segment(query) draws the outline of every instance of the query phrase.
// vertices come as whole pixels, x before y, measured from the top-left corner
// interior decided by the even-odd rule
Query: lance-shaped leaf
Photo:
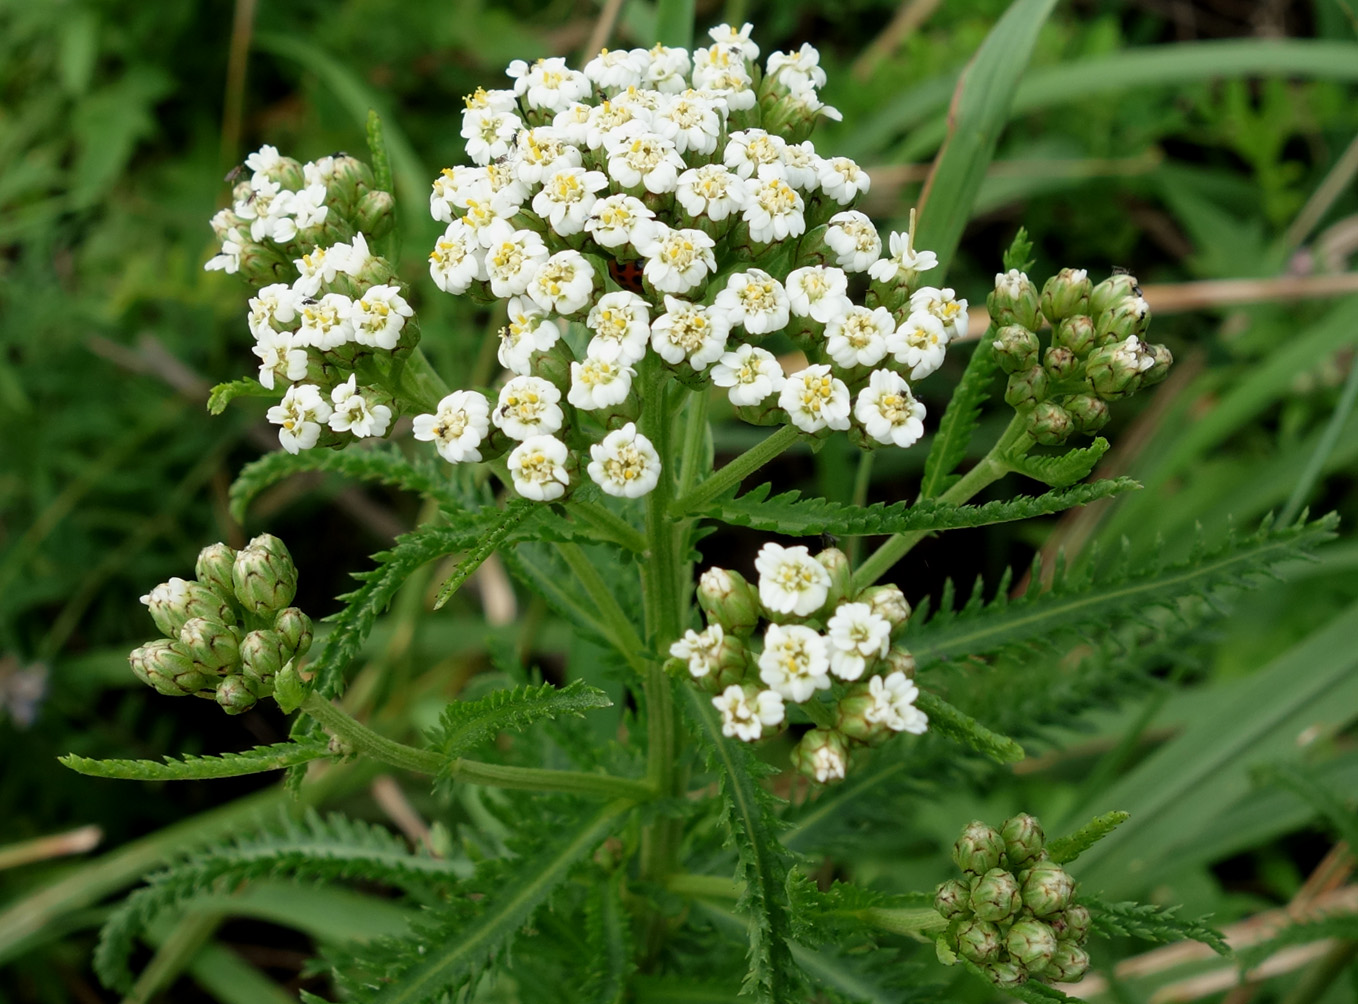
[[[273,398],[278,396],[277,392],[263,387],[256,379],[246,377],[214,386],[210,392],[207,408],[211,415],[220,415],[235,397],[262,397]]]
[[[586,711],[613,706],[604,692],[576,680],[560,688],[548,683],[493,692],[480,700],[454,702],[447,705],[440,718],[439,724],[429,737],[431,744],[451,762],[492,741],[502,732],[521,731],[538,721],[568,715],[583,716]]]
[[[241,776],[297,766],[334,755],[325,743],[305,741],[281,743],[257,747],[247,751],[210,756],[166,757],[163,761],[122,759],[92,759],[70,754],[58,759],[63,765],[79,773],[95,777],[150,781],[195,780]]]
[[[435,609],[441,608],[480,565],[505,543],[526,519],[537,511],[538,504],[526,499],[518,499],[510,502],[503,511],[499,512],[492,525],[486,529],[449,577],[439,588],[434,604]]]
[[[1122,811],[1113,811],[1096,817],[1069,836],[1051,840],[1046,847],[1051,860],[1059,864],[1064,864],[1074,860],[1084,851],[1106,836],[1129,818],[1129,813]]]
[[[921,690],[916,700],[916,705],[928,715],[930,729],[974,749],[1001,764],[1017,762],[1024,759],[1026,755],[1022,747],[1012,739],[991,730],[937,696]]]
[[[1005,459],[1005,463],[1014,471],[1058,488],[1074,484],[1089,476],[1095,466],[1109,448],[1109,441],[1099,436],[1087,447],[1073,449],[1063,454],[1048,456],[1025,456]]]

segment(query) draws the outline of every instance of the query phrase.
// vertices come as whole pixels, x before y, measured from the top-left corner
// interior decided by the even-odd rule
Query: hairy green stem
[[[680,467],[677,492],[682,496],[691,490],[708,463],[708,450],[710,442],[710,427],[708,421],[708,395],[703,391],[691,396],[686,417],[680,455]]]
[[[743,884],[729,877],[686,873],[677,873],[667,876],[664,887],[669,891],[678,895],[696,898],[737,899],[743,891]]]
[[[801,436],[801,432],[792,424],[783,426],[760,442],[735,458],[674,502],[669,510],[678,518],[686,515],[719,497],[740,484],[744,479],[790,447]]]
[[[624,655],[641,651],[643,644],[632,623],[619,605],[615,596],[578,544],[562,543],[557,545],[558,552],[584,589],[586,594],[595,607],[614,643]]]
[[[646,548],[646,539],[643,534],[612,511],[597,503],[572,499],[566,507],[577,520],[598,530],[605,535],[614,543],[633,553],[643,553]]]
[[[901,935],[921,935],[947,928],[948,921],[934,909],[926,907],[918,908],[891,908],[871,907],[857,912],[856,916],[882,930]]]

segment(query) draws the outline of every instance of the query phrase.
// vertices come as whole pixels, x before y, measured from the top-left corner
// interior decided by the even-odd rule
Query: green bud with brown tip
[[[872,611],[891,624],[893,636],[899,634],[908,623],[911,613],[911,606],[901,590],[895,584],[886,584],[866,588],[859,593],[856,600],[868,604]]]
[[[311,619],[298,607],[287,607],[280,611],[275,620],[273,629],[280,640],[283,650],[292,658],[302,658],[310,648],[313,638],[313,627]]]
[[[995,289],[987,297],[988,310],[995,324],[1002,326],[1016,324],[1035,332],[1042,324],[1039,306],[1040,294],[1026,274],[1016,269],[1012,269],[1007,272],[996,275]]]
[[[1039,920],[1031,919],[1017,921],[1010,929],[1006,938],[1005,945],[1012,959],[1018,962],[1032,975],[1037,975],[1046,967],[1054,955],[1057,945],[1057,939],[1051,927]]]
[[[1165,345],[1160,344],[1148,345],[1148,350],[1154,361],[1152,365],[1141,374],[1142,387],[1149,387],[1160,383],[1167,377],[1169,370],[1173,363],[1173,355]]]
[[[1102,429],[1111,418],[1111,410],[1108,404],[1100,398],[1090,394],[1066,396],[1061,403],[1071,417],[1076,432],[1091,435]]]
[[[1073,903],[1064,910],[1051,916],[1048,921],[1059,940],[1072,942],[1078,945],[1083,944],[1088,935],[1092,919],[1088,909],[1077,903]]]
[[[952,849],[953,862],[964,872],[976,875],[983,875],[1001,866],[1005,846],[1001,834],[984,822],[977,820],[970,823],[963,829]]]
[[[195,564],[195,576],[198,582],[208,587],[225,599],[234,600],[234,588],[232,580],[232,568],[237,551],[224,543],[219,542],[205,547],[201,550]]]
[[[952,919],[970,912],[969,902],[970,889],[967,883],[957,879],[950,879],[939,885],[936,894],[934,904],[936,910],[946,919]]]
[[[1043,361],[1043,367],[1053,380],[1064,381],[1076,376],[1079,370],[1079,361],[1075,355],[1070,349],[1060,346],[1051,346],[1046,351]]]
[[[266,614],[286,608],[295,596],[297,584],[297,570],[286,547],[280,539],[270,534],[263,534],[251,540],[248,545],[237,554],[233,563],[232,578],[236,598],[246,610],[256,614]]]
[[[258,698],[252,693],[240,675],[233,675],[223,679],[216,685],[215,698],[218,704],[230,715],[237,715],[252,709],[258,702]]]
[[[1040,366],[1035,365],[1027,370],[1010,375],[1003,400],[1017,410],[1032,406],[1046,398],[1048,390],[1049,378],[1045,370]]]
[[[358,200],[355,210],[357,228],[370,240],[380,239],[390,233],[394,226],[394,199],[390,193],[379,190],[365,192]]]
[[[1003,943],[1000,931],[995,923],[974,918],[954,921],[956,928],[954,938],[958,954],[979,965],[997,960]]]
[[[166,582],[158,585],[141,598],[157,626],[167,638],[177,639],[184,624],[191,618],[199,617],[223,623],[233,623],[236,618],[231,605],[207,586],[196,582],[173,577]]]
[[[1045,283],[1040,298],[1040,307],[1043,314],[1053,325],[1070,316],[1086,312],[1093,286],[1084,269],[1063,268]]]
[[[707,614],[711,622],[721,624],[726,633],[741,635],[749,635],[759,623],[760,609],[757,592],[746,579],[737,572],[714,566],[708,569],[700,576],[697,592],[698,603]]]
[[[992,962],[981,968],[996,985],[1003,987],[1020,985],[1028,981],[1028,973],[1024,968],[1012,960],[1001,962]]]
[[[1125,298],[1095,317],[1095,326],[1098,338],[1104,342],[1121,341],[1131,336],[1141,337],[1147,330],[1150,320],[1150,308],[1144,297],[1134,295]]]
[[[214,679],[197,668],[181,644],[158,638],[136,649],[127,656],[133,672],[138,678],[166,696],[189,696],[210,685]]]
[[[248,678],[250,689],[258,694],[267,694],[271,689],[275,676],[288,661],[289,657],[283,646],[283,641],[275,631],[255,630],[245,635],[240,644],[240,654],[241,674]]]
[[[837,702],[835,710],[835,729],[843,735],[868,745],[875,745],[891,735],[892,731],[882,722],[870,722],[867,718],[867,712],[877,704],[866,681],[851,685]]]
[[[1040,349],[1040,342],[1036,334],[1021,325],[1012,324],[1001,327],[996,333],[993,346],[998,363],[1006,373],[1016,373],[1029,369],[1037,363]]]
[[[1090,292],[1088,313],[1096,317],[1119,302],[1136,294],[1137,282],[1135,277],[1126,273],[1113,275],[1094,286]]]
[[[1092,319],[1083,313],[1064,318],[1055,328],[1053,334],[1053,344],[1068,349],[1077,357],[1084,357],[1097,343],[1097,333]]]
[[[1038,860],[1042,855],[1045,842],[1045,836],[1039,821],[1033,815],[1021,813],[1005,821],[1000,830],[1009,864],[1014,871],[1022,870]]]
[[[883,658],[880,663],[880,675],[888,676],[896,672],[901,672],[909,679],[913,680],[916,674],[917,666],[917,661],[911,652],[903,648],[893,646]]]
[[[1064,982],[1075,982],[1082,978],[1089,969],[1090,960],[1086,951],[1071,941],[1059,941],[1051,959],[1047,965],[1044,975],[1053,980]]]
[[[239,629],[200,617],[195,617],[186,621],[180,632],[180,641],[190,658],[203,673],[218,674],[234,666],[238,660]]]
[[[1075,430],[1071,417],[1065,409],[1053,401],[1042,401],[1035,405],[1029,416],[1027,431],[1038,444],[1051,446],[1063,444]]]
[[[979,878],[973,886],[970,901],[973,912],[981,919],[999,923],[1007,921],[1018,912],[1022,905],[1019,886],[1013,874],[1001,868],[992,868]]]
[[[1092,353],[1086,363],[1085,383],[1095,395],[1106,401],[1132,396],[1143,384],[1143,374],[1155,365],[1155,357],[1148,351],[1149,347],[1132,335],[1123,341],[1103,346]]]
[[[1066,909],[1072,902],[1075,889],[1074,880],[1060,865],[1050,861],[1038,861],[1029,871],[1022,884],[1022,903],[1038,917],[1047,917]]]

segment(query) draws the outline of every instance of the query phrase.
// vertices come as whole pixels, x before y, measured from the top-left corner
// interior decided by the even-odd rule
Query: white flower
[[[505,161],[493,162],[480,169],[484,172],[489,188],[489,199],[494,212],[505,218],[511,218],[517,213],[530,194],[528,186],[518,178],[515,166],[506,159]],[[487,197],[482,195],[483,200]]]
[[[864,713],[864,718],[871,723],[882,723],[894,731],[922,734],[928,729],[928,716],[914,705],[919,693],[917,687],[899,670],[885,677],[875,676],[869,681],[870,693],[874,703]]]
[[[880,443],[904,448],[912,445],[922,437],[925,407],[914,398],[905,380],[893,371],[884,369],[875,371],[870,375],[869,382],[860,392],[854,410],[854,415],[869,437]]]
[[[571,363],[571,386],[567,400],[581,410],[596,410],[620,404],[628,397],[635,372],[633,367],[619,361],[610,361],[587,356],[584,361]]]
[[[831,686],[828,673],[829,663],[826,639],[809,627],[772,623],[766,631],[764,649],[759,657],[760,679],[785,699],[795,702],[807,701],[817,690],[827,689]]]
[[[313,297],[318,293],[321,285],[332,282],[338,273],[343,272],[344,258],[348,250],[348,245],[335,245],[329,248],[318,247],[302,255],[300,259],[294,260],[294,265],[298,268],[299,277],[292,285],[293,291],[302,297]]]
[[[595,277],[594,269],[581,253],[573,250],[565,250],[552,255],[534,274],[527,287],[527,293],[543,310],[569,316],[589,304],[593,292]]]
[[[786,379],[776,358],[767,350],[747,344],[741,344],[736,349],[721,356],[711,373],[713,383],[720,387],[729,388],[728,396],[732,404],[737,406],[758,405],[771,395],[781,390]]]
[[[712,698],[712,704],[721,712],[723,720],[722,731],[725,736],[751,742],[760,739],[764,728],[778,726],[784,719],[783,695],[771,690],[759,691],[751,700],[740,685],[732,684],[722,694]]]
[[[454,464],[482,459],[479,446],[489,431],[489,403],[484,395],[475,391],[458,390],[447,395],[439,402],[435,413],[418,415],[413,420],[413,437],[420,441],[433,441],[439,454],[448,462]]]
[[[834,780],[842,780],[846,775],[846,764],[843,753],[839,747],[825,743],[815,748],[812,754],[811,768],[817,782],[824,783]]]
[[[646,49],[622,50],[609,50],[605,48],[593,59],[586,64],[583,72],[599,89],[607,92],[623,90],[641,84],[650,57]]]
[[[591,109],[586,127],[584,144],[591,151],[612,147],[616,143],[624,141],[637,131],[644,132],[651,129],[652,111],[639,102],[623,100],[620,96],[617,100],[605,100]]]
[[[311,384],[294,384],[287,391],[279,404],[269,409],[267,413],[267,421],[280,426],[279,441],[284,450],[293,454],[315,446],[323,423],[329,419],[332,411],[331,406],[322,398],[318,388]]]
[[[251,332],[258,337],[266,330],[276,331],[292,323],[296,316],[296,311],[301,299],[287,284],[279,283],[263,287],[249,301],[248,325]]]
[[[558,403],[561,395],[557,387],[546,380],[535,376],[516,376],[507,382],[500,392],[497,405],[491,417],[492,422],[511,438],[523,441],[555,432],[560,429],[563,421],[563,412]]]
[[[515,490],[523,497],[539,501],[551,501],[562,497],[570,479],[565,466],[569,455],[564,443],[550,435],[538,435],[526,439],[509,454],[507,463]]]
[[[855,162],[846,157],[834,157],[823,160],[819,173],[820,187],[822,192],[842,205],[847,205],[856,199],[859,194],[867,192],[870,187],[870,178]]]
[[[514,297],[524,294],[530,281],[550,255],[539,233],[529,230],[512,230],[508,223],[502,223],[493,230],[493,238],[485,252],[485,269],[493,294],[498,297]]]
[[[657,318],[651,326],[651,346],[667,363],[677,364],[687,359],[694,370],[700,372],[723,355],[731,323],[724,310],[691,303],[666,294],[665,299],[666,313]]]
[[[534,197],[532,205],[535,213],[547,222],[553,231],[562,237],[580,232],[597,197],[594,193],[608,187],[607,177],[600,171],[587,171],[580,167],[560,168],[544,181],[542,190]]]
[[[714,254],[715,240],[698,229],[671,229],[659,222],[650,236],[638,245],[638,250],[647,260],[643,270],[644,277],[653,288],[663,293],[683,294],[696,289],[717,268]]]
[[[1137,335],[1131,335],[1114,349],[1109,360],[1110,365],[1118,369],[1141,373],[1153,367],[1155,360],[1153,355],[1148,351],[1148,347]]]
[[[367,269],[373,258],[365,237],[362,233],[356,233],[351,243],[338,243],[329,248],[327,257],[337,272],[357,277]]]
[[[431,278],[440,289],[451,294],[465,293],[473,281],[487,279],[485,253],[463,219],[456,219],[451,222],[429,256]]]
[[[747,180],[747,201],[743,217],[749,227],[751,239],[757,242],[769,243],[801,235],[806,229],[803,215],[804,203],[802,197],[781,177],[770,175],[766,169],[761,169],[760,177]]]
[[[487,90],[479,86],[472,94],[464,96],[464,105],[468,108],[474,108],[502,112],[515,111],[518,106],[516,94],[513,89],[497,89]]]
[[[921,287],[911,295],[910,306],[912,312],[924,310],[939,319],[943,324],[946,340],[950,341],[966,333],[968,325],[968,300],[956,298],[953,288]]]
[[[942,365],[946,351],[947,335],[942,321],[927,310],[914,310],[888,340],[888,347],[898,362],[911,368],[910,379],[919,380],[933,373]]]
[[[245,168],[256,174],[265,174],[281,164],[282,158],[278,149],[272,145],[264,144],[259,150],[248,155],[245,159],[244,164]]]
[[[372,404],[357,388],[355,375],[351,374],[347,380],[334,388],[331,394],[334,409],[328,420],[329,427],[336,432],[350,432],[357,438],[379,437],[384,435],[390,423],[392,413],[388,405]]]
[[[691,70],[691,59],[688,50],[680,48],[673,48],[658,44],[649,49],[650,60],[645,72],[646,81],[657,91],[665,93],[678,93],[687,89],[687,78]]]
[[[634,196],[623,194],[614,194],[597,200],[593,205],[584,223],[584,230],[601,246],[609,249],[631,243],[634,247],[648,241],[656,231],[655,213]]]
[[[657,485],[661,469],[661,461],[655,449],[646,437],[638,433],[634,423],[629,422],[622,427],[609,433],[601,442],[590,446],[591,461],[587,468],[588,475],[606,494],[623,498],[638,498],[652,491]]]
[[[669,649],[670,656],[686,661],[691,676],[696,679],[706,676],[718,665],[719,652],[724,642],[724,629],[720,623],[714,623],[701,632],[689,628],[682,638],[672,643]]]
[[[652,128],[663,137],[673,142],[678,153],[682,155],[691,152],[706,156],[716,150],[721,133],[722,119],[716,102],[696,91],[691,90],[679,95],[659,110],[652,121]]]
[[[748,179],[760,174],[762,169],[769,169],[774,177],[783,177],[784,171],[782,152],[787,143],[781,137],[756,128],[731,132],[723,154],[724,165],[741,178]]]
[[[316,226],[324,222],[328,216],[328,207],[325,203],[327,192],[324,184],[311,184],[296,192],[290,208],[295,224],[296,229],[301,230]]]
[[[334,349],[346,344],[355,334],[350,320],[353,309],[353,302],[349,297],[336,293],[328,293],[318,300],[310,299],[303,301],[299,312],[300,326],[294,337],[294,344],[304,347],[314,347],[323,351]]]
[[[623,188],[635,191],[643,188],[654,195],[672,192],[676,189],[678,174],[686,167],[673,142],[656,133],[624,129],[630,136],[615,141],[607,147],[607,173]]]
[[[560,132],[552,127],[542,126],[521,130],[517,135],[513,156],[515,177],[526,186],[536,186],[556,171],[564,167],[579,167],[583,161],[580,151],[576,146],[568,143]]]
[[[842,368],[851,369],[857,366],[874,366],[888,353],[887,339],[895,332],[896,325],[892,315],[884,306],[871,310],[863,306],[851,305],[844,312],[830,319],[826,325],[826,352]]]
[[[223,271],[227,274],[234,274],[239,271],[241,255],[243,251],[244,237],[238,230],[232,230],[228,236],[224,237],[220,252],[204,264],[204,270],[211,271]]]
[[[294,345],[292,335],[286,332],[281,333],[271,328],[265,327],[255,332],[257,341],[252,350],[260,359],[259,381],[266,389],[274,389],[276,376],[293,383],[306,377],[308,368],[307,354],[305,350]]]
[[[808,43],[803,43],[799,51],[795,53],[777,52],[771,53],[766,64],[766,78],[780,84],[794,93],[824,86],[826,79],[825,70],[819,66],[819,52]]]
[[[332,155],[321,156],[314,161],[303,164],[302,169],[305,184],[309,186],[315,184],[328,185],[335,175],[337,167],[336,157]]]
[[[631,364],[642,360],[651,332],[648,300],[628,291],[617,291],[603,295],[589,313],[585,324],[595,333],[586,350],[588,355],[595,358]]]
[[[937,267],[938,262],[936,254],[931,251],[915,251],[911,246],[909,233],[893,232],[889,235],[890,256],[879,260],[871,265],[868,271],[871,278],[882,283],[895,282],[903,272],[917,273]]]
[[[1026,273],[1017,269],[1011,269],[1004,273],[996,273],[995,278],[995,292],[1009,299],[1019,299],[1032,285]]]
[[[891,624],[865,603],[852,602],[840,604],[826,626],[830,652],[830,672],[847,681],[857,680],[865,670],[868,659],[885,657],[890,643]]]
[[[241,219],[251,221],[250,228],[251,238],[257,242],[269,238],[281,243],[289,242],[296,234],[296,223],[290,216],[295,193],[282,189],[279,184],[262,175],[256,175],[250,182],[250,197],[235,202],[234,211]]]
[[[586,146],[590,135],[590,131],[595,111],[595,106],[581,102],[575,102],[555,114],[552,120],[552,127],[557,130],[565,142],[577,147]]]
[[[789,301],[782,284],[768,273],[757,268],[731,274],[726,286],[715,298],[715,305],[727,311],[733,325],[740,324],[752,335],[768,334],[786,327],[789,317]]]
[[[747,60],[754,60],[758,58],[760,47],[749,38],[754,26],[746,21],[738,30],[726,22],[709,29],[708,36],[719,46],[739,49],[740,57]]]
[[[354,341],[362,345],[373,346],[387,350],[395,349],[399,340],[399,336],[407,318],[413,315],[413,310],[399,294],[398,287],[390,285],[377,285],[369,288],[358,301],[354,302],[350,318],[354,333]]]
[[[582,100],[591,92],[591,82],[585,74],[568,68],[564,59],[557,57],[537,59],[531,66],[522,60],[513,60],[507,69],[507,75],[514,79],[514,92],[525,99],[526,108],[558,111],[573,102]]]
[[[529,375],[531,371],[531,360],[535,353],[550,350],[560,338],[560,328],[527,295],[511,298],[508,305],[508,324],[499,330],[500,343],[497,354],[499,361],[504,368],[518,375]]]
[[[430,197],[430,214],[436,220],[450,224],[458,214],[453,209],[465,210],[469,200],[489,201],[493,195],[489,175],[488,167],[457,165],[442,170],[439,177],[434,180]]]
[[[772,613],[791,614],[801,616],[812,614],[826,602],[831,581],[830,574],[809,552],[806,546],[783,547],[773,542],[768,542],[761,548],[755,563],[759,576],[758,586],[761,603]]]
[[[518,133],[525,123],[513,111],[497,112],[489,109],[467,107],[462,114],[461,136],[466,140],[466,148],[468,155],[475,164],[483,166],[508,154]]]
[[[823,324],[842,314],[853,305],[847,294],[847,276],[841,268],[816,265],[799,268],[788,273],[786,288],[791,313],[800,317],[808,317]]]
[[[816,153],[813,144],[809,140],[796,144],[785,144],[780,151],[780,161],[782,165],[784,179],[794,188],[806,194],[818,190],[820,183],[819,174],[821,159]]]
[[[746,187],[739,178],[722,165],[710,164],[687,170],[679,176],[675,195],[676,201],[691,218],[705,215],[714,222],[724,220],[733,212],[743,208],[746,204],[748,196]]]
[[[806,433],[814,433],[826,428],[844,430],[848,428],[851,401],[847,386],[840,380],[832,376],[830,366],[821,364],[809,366],[789,377],[780,392],[779,406],[788,412],[793,425]]]
[[[835,264],[849,272],[864,272],[881,256],[881,241],[878,233],[868,217],[858,211],[846,211],[831,217],[825,236],[825,244],[837,255]]]

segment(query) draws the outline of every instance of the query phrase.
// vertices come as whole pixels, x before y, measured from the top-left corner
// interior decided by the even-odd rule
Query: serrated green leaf
[[[261,397],[276,398],[280,396],[277,391],[265,388],[255,379],[246,377],[213,386],[207,404],[207,409],[213,416],[221,414],[232,400],[237,397]]]
[[[1211,947],[1217,954],[1228,957],[1233,954],[1220,932],[1207,923],[1210,917],[1182,919],[1177,916],[1179,905],[1164,907],[1132,901],[1109,903],[1098,897],[1081,894],[1079,900],[1091,911],[1091,931],[1104,937],[1126,935],[1157,943],[1166,943],[1184,940],[1196,940]]]
[[[166,757],[163,761],[122,759],[92,759],[70,754],[58,758],[62,765],[87,776],[147,781],[195,780],[242,776],[296,766],[333,755],[325,743],[305,742],[285,742],[251,749],[247,751],[209,756]]]
[[[1129,814],[1121,811],[1113,811],[1097,817],[1069,836],[1051,840],[1047,846],[1048,854],[1053,861],[1059,864],[1064,864],[1074,860],[1084,851],[1106,836],[1129,818]]]
[[[568,715],[581,717],[588,711],[612,706],[612,702],[604,692],[577,680],[559,688],[549,683],[498,691],[478,700],[453,702],[445,707],[437,727],[429,736],[430,743],[451,762],[492,741],[502,732],[522,731],[538,721]]]
[[[517,499],[510,502],[489,527],[483,530],[478,539],[454,571],[440,587],[434,602],[434,609],[440,609],[473,572],[510,537],[526,519],[537,512],[540,504],[526,499]]]
[[[1243,949],[1239,954],[1239,967],[1245,971],[1252,969],[1280,950],[1287,947],[1332,938],[1344,941],[1358,941],[1358,913],[1341,913],[1297,921],[1282,928],[1273,937]]]
[[[982,406],[989,400],[999,367],[993,350],[992,327],[978,342],[941,419],[926,461],[920,496],[923,500],[941,496],[960,477],[953,473],[966,456],[969,444],[980,419]]]
[[[1023,496],[976,505],[957,505],[930,500],[889,504],[877,503],[866,507],[847,505],[815,497],[805,498],[796,490],[770,497],[771,485],[764,484],[737,498],[717,502],[696,515],[735,525],[795,536],[830,534],[844,536],[940,531],[1021,520],[1055,513],[1140,487],[1131,478],[1115,478],[1051,491],[1039,496]]]
[[[1061,455],[1009,457],[1004,462],[1014,471],[1055,487],[1064,487],[1082,481],[1089,476],[1094,467],[1111,446],[1104,437],[1097,437],[1089,446],[1073,449]]]
[[[930,729],[972,748],[1001,764],[1013,763],[1023,760],[1026,754],[1021,746],[1009,737],[994,732],[932,693],[920,691],[915,704],[928,715]]]
[[[374,179],[374,188],[379,191],[394,192],[391,166],[383,133],[383,126],[381,118],[375,109],[369,108],[365,128],[366,141],[369,151]]]
[[[1283,762],[1268,765],[1255,771],[1255,781],[1264,784],[1276,784],[1292,792],[1309,804],[1330,823],[1338,837],[1347,843],[1349,847],[1358,847],[1358,816],[1331,788],[1317,780],[1313,775],[1292,764]]]

